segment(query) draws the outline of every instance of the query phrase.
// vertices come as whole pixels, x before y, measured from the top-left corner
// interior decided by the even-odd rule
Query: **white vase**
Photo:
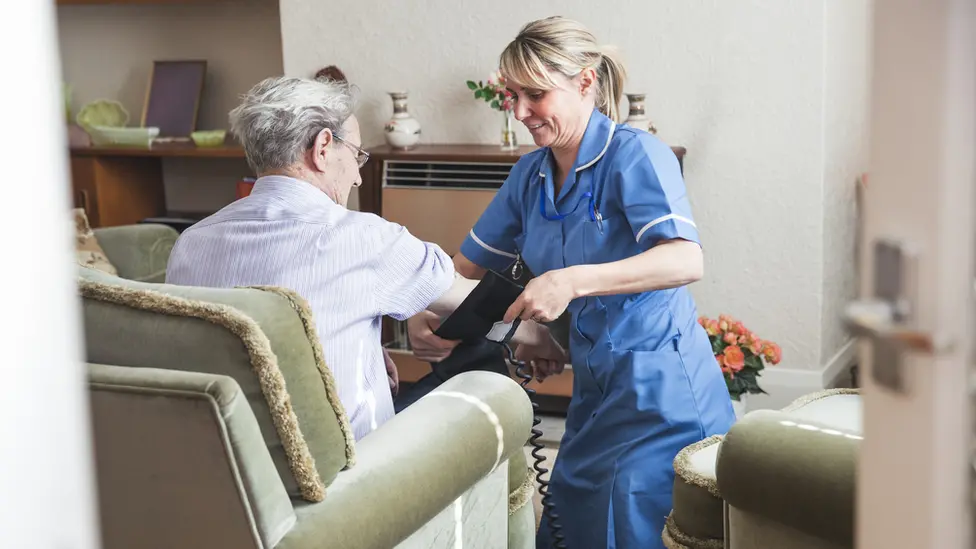
[[[626,96],[629,102],[629,111],[628,116],[624,123],[629,126],[656,134],[657,130],[647,116],[645,112],[645,106],[646,94],[627,93]]]
[[[421,134],[421,125],[408,111],[407,104],[408,92],[388,92],[393,101],[393,116],[384,127],[386,142],[395,149],[406,150],[412,148],[419,142]]]
[[[740,400],[732,400],[732,404],[736,419],[741,419],[745,415],[746,411],[747,404],[746,399],[746,395],[740,395]]]

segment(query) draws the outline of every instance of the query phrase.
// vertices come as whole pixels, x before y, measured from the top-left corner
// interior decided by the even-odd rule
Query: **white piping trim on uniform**
[[[499,250],[490,246],[485,243],[476,235],[472,229],[469,233],[473,240],[487,251],[506,257],[513,259],[518,257],[514,254],[510,253]]]
[[[637,234],[636,239],[639,242],[642,236],[647,230],[656,225],[665,221],[672,219],[690,224],[693,227],[698,228],[692,220],[677,214],[668,214],[653,220],[645,225]]]
[[[586,164],[579,167],[574,171],[578,172],[591,166],[601,159],[607,151],[611,143],[613,137],[616,124],[611,121],[610,129],[607,140],[604,147],[598,155],[592,160]]]

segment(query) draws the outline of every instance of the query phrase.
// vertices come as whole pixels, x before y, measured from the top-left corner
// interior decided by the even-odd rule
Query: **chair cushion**
[[[288,494],[312,501],[322,501],[325,489],[342,469],[354,463],[353,437],[330,370],[326,367],[308,307],[298,295],[283,289],[259,288],[217,289],[143,283],[124,279],[81,267],[79,283],[83,304],[87,360],[96,363],[211,373],[235,379],[247,397]]]
[[[118,274],[116,268],[109,260],[90,226],[85,210],[81,208],[74,208],[73,214],[75,229],[75,240],[76,260],[79,265],[98,270],[114,275]]]
[[[673,464],[675,475],[673,487],[673,509],[670,520],[678,531],[671,532],[673,538],[696,538],[702,544],[709,540],[717,540],[719,548],[724,535],[723,504],[718,491],[715,472],[715,461],[722,437],[717,434],[682,449],[675,458]]]

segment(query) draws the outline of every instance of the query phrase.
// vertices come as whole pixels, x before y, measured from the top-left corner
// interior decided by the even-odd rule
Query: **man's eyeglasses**
[[[335,139],[347,145],[352,148],[356,151],[356,160],[359,167],[362,168],[366,164],[369,159],[370,155],[369,153],[358,146],[353,144],[348,141],[337,135],[333,135]]]

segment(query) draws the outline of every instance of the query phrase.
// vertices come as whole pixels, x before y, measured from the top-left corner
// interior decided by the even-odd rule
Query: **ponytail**
[[[558,16],[534,21],[524,26],[516,37],[505,49],[499,58],[499,67],[505,78],[524,87],[532,87],[542,90],[555,88],[557,84],[547,75],[551,69],[557,71],[571,79],[585,69],[594,68],[597,74],[595,106],[603,114],[616,122],[621,122],[619,105],[622,98],[627,72],[615,47],[599,45],[593,34],[578,22]]]
[[[605,46],[601,48],[602,58],[597,69],[597,73],[599,85],[599,94],[597,98],[597,107],[604,115],[618,123],[621,121],[619,105],[623,94],[623,89],[627,75],[626,70],[615,48]]]

